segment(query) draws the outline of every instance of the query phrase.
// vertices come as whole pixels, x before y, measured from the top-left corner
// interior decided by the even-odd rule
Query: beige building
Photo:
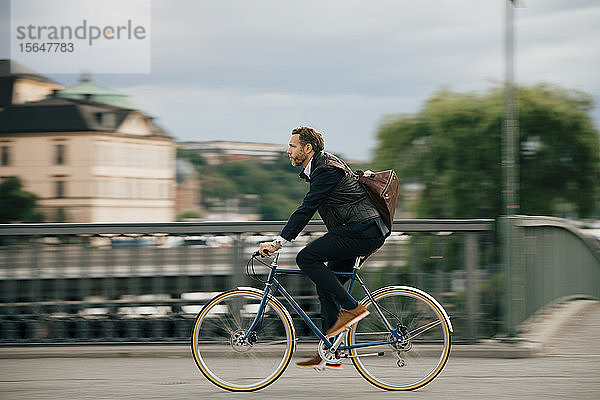
[[[84,222],[166,222],[174,220],[175,174],[175,145],[173,139],[147,115],[140,111],[97,102],[90,95],[85,99],[61,98],[58,92],[43,100],[6,106],[0,113],[0,179],[16,175],[23,181],[25,190],[35,193],[40,199],[38,203],[47,221]],[[48,87],[50,93],[55,88]]]

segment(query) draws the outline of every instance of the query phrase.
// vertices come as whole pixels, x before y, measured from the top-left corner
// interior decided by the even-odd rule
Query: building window
[[[66,164],[65,163],[65,145],[61,144],[57,144],[56,146],[55,144],[55,164],[60,165]]]
[[[55,181],[55,197],[58,198],[64,198],[65,196],[65,181]]]
[[[8,146],[1,146],[0,153],[0,165],[5,166],[11,165],[10,164],[10,147]]]
[[[98,112],[94,114],[97,123],[102,126],[111,127],[115,127],[117,119],[116,117],[117,117],[115,113],[109,112]]]

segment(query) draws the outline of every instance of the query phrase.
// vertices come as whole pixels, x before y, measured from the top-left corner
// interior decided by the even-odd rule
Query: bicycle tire
[[[237,289],[222,293],[207,303],[196,317],[193,327],[191,341],[192,354],[198,368],[209,381],[224,389],[236,392],[260,390],[277,380],[288,366],[295,348],[295,334],[292,320],[287,311],[279,301],[273,298],[268,298],[263,314],[251,337],[251,343],[241,344],[239,340],[244,335],[254,319],[262,297],[262,292],[256,289]]]
[[[393,328],[404,332],[405,341],[395,343],[352,349],[350,353],[353,364],[361,376],[374,385],[385,390],[398,391],[414,390],[423,387],[437,377],[444,367],[450,354],[452,326],[443,308],[430,296],[424,292],[410,287],[397,286],[380,289],[371,294]],[[388,341],[392,338],[390,331],[386,328],[370,300],[366,298],[361,301],[371,314],[357,323],[348,332],[347,341],[350,346],[381,340]]]

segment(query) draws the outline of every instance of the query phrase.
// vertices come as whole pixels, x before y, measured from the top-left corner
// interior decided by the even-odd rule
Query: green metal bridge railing
[[[216,293],[239,285],[246,286],[254,284],[245,274],[245,264],[258,243],[279,232],[286,223],[282,221],[260,222],[66,224],[16,224],[0,225],[0,344],[30,343],[133,342],[187,342],[195,313]],[[480,287],[499,271],[493,256],[493,220],[396,220],[394,227],[395,232],[381,249],[368,260],[360,273],[371,288],[394,284],[404,284],[420,287],[437,297],[452,315],[457,340],[472,341],[489,336],[490,324],[494,332],[500,325],[500,317],[486,318],[484,314],[497,308],[498,298],[480,295]],[[319,308],[314,287],[305,277],[285,277],[285,284],[312,317],[319,318]],[[294,266],[296,252],[325,229],[321,221],[312,221],[299,238],[284,248],[279,261],[282,266]],[[303,321],[297,320],[299,337],[310,338]]]
[[[579,229],[571,222],[562,219],[549,217],[515,216],[504,220],[513,235],[513,247],[510,252],[510,264],[505,267],[507,289],[505,295],[506,312],[504,314],[505,331],[512,335],[518,334],[519,325],[532,315],[546,306],[566,298],[587,298],[600,299],[600,245],[598,240]]]

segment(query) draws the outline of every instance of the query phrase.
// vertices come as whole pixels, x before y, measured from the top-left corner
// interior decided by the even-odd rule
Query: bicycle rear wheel
[[[448,358],[451,344],[450,327],[439,304],[419,290],[407,287],[391,287],[379,290],[372,296],[393,328],[403,336],[403,340],[394,343],[352,349],[350,353],[353,363],[360,374],[372,384],[383,389],[400,391],[417,389],[429,383],[441,372]],[[350,346],[382,341],[393,341],[393,335],[385,326],[370,300],[367,300],[364,304],[370,312],[369,316],[363,319],[353,326],[348,333],[348,342]]]
[[[232,391],[252,391],[261,389],[272,383],[282,374],[292,358],[295,342],[292,321],[284,307],[276,299],[268,299],[258,324],[245,342],[243,340],[259,309],[263,293],[247,289],[239,289],[220,294],[205,305],[196,318],[193,328],[191,346],[194,359],[201,372],[214,384],[224,389]]]

